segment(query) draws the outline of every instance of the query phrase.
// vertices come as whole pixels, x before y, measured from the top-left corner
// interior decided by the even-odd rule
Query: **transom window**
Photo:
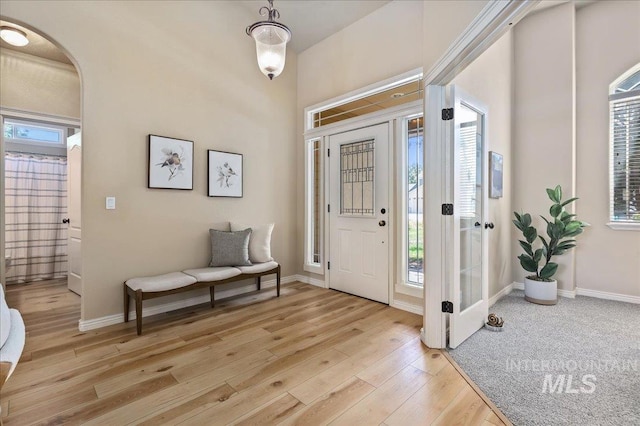
[[[610,219],[613,224],[621,224],[640,225],[640,64],[637,65],[624,74],[610,86]]]
[[[3,134],[6,141],[11,142],[44,145],[66,145],[65,128],[53,125],[12,119],[6,119],[4,125]]]

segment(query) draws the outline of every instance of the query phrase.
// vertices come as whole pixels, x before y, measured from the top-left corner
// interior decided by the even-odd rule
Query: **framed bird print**
[[[193,159],[194,145],[193,141],[172,138],[154,135],[149,135],[148,162],[148,188],[157,188],[170,189],[189,190],[193,190]]]
[[[243,195],[243,158],[242,154],[232,153],[212,150],[208,150],[208,197],[234,197],[241,198]]]

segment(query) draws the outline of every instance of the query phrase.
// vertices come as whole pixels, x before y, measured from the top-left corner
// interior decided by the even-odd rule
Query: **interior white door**
[[[329,225],[330,231],[329,258],[329,287],[338,290],[384,303],[389,304],[389,281],[388,274],[389,252],[389,196],[388,192],[389,164],[389,130],[388,123],[376,125],[329,136]]]
[[[488,314],[488,268],[487,256],[488,248],[487,229],[489,225],[486,221],[488,217],[487,184],[486,118],[488,109],[481,102],[474,99],[456,87],[450,87],[451,98],[454,102],[454,116],[451,132],[453,139],[451,143],[453,163],[453,197],[454,203],[453,226],[451,238],[452,248],[452,294],[453,312],[450,318],[450,326],[449,347],[456,347],[483,326]]]
[[[68,224],[68,289],[82,296],[81,230],[81,179],[82,157],[82,142],[81,133],[77,133],[67,138],[67,178],[68,218],[66,219]]]

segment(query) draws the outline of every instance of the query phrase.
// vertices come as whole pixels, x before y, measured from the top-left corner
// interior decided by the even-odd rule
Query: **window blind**
[[[478,170],[477,166],[479,162],[477,140],[477,122],[461,123],[460,133],[459,164],[459,191],[460,196],[459,205],[460,216],[463,218],[474,218],[476,215],[476,185],[482,183],[478,181]]]
[[[611,133],[610,172],[610,211],[611,221],[618,222],[640,222],[640,90],[610,96],[610,129]]]

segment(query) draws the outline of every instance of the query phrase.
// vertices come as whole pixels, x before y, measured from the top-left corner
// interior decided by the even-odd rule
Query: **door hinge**
[[[453,204],[442,204],[442,215],[453,215]]]
[[[327,151],[327,156],[330,157],[330,148],[328,148]]]
[[[445,108],[443,109],[442,110],[442,120],[449,121],[447,120],[452,120],[454,117],[454,109],[452,108]]]
[[[442,304],[442,312],[445,313],[453,313],[453,303],[449,301],[443,301]]]
[[[327,207],[327,212],[330,213],[330,204],[328,204]]]
[[[328,261],[327,264],[327,269],[330,270],[330,261]]]

